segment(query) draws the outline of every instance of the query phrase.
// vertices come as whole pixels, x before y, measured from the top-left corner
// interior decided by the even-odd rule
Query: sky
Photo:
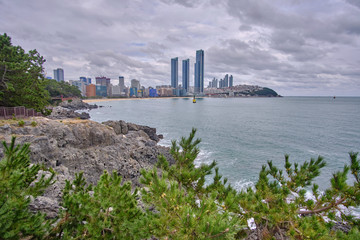
[[[65,80],[77,80],[81,76],[89,77],[106,76],[116,83],[119,76],[125,76],[125,84],[129,85],[131,79],[138,79],[143,86],[170,85],[171,58],[179,57],[179,83],[181,83],[182,60],[190,58],[190,86],[194,84],[193,72],[196,50],[203,49],[205,53],[205,87],[212,78],[223,78],[225,74],[234,75],[234,85],[247,84],[271,88],[283,96],[360,96],[360,0],[187,0],[0,0],[0,34],[7,33],[12,39],[13,45],[20,45],[27,51],[35,49],[46,59],[45,70],[47,76],[53,77],[53,69],[64,68]]]

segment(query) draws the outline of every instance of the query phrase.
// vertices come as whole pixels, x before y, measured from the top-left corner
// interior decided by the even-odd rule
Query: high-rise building
[[[174,88],[174,95],[177,95],[178,83],[178,57],[171,59],[171,87]]]
[[[203,93],[204,91],[204,51],[202,50],[197,50],[196,53],[195,71],[194,88],[195,93]]]
[[[103,76],[104,77],[96,77],[96,85],[105,86],[106,86],[107,92],[107,96],[111,96],[111,79]],[[103,88],[102,89],[103,91]]]
[[[190,60],[188,59],[182,61],[182,86],[184,90],[184,94],[185,94],[189,91],[189,87],[190,71]]]
[[[59,82],[62,81],[64,81],[64,70],[62,68],[58,68],[53,70],[54,74],[54,79]]]
[[[229,87],[233,87],[233,77],[234,76],[230,75],[229,80]]]
[[[224,78],[224,87],[227,87],[225,88],[229,87],[228,74],[226,74]]]
[[[123,76],[119,76],[119,80],[120,92],[124,92],[125,86],[124,81],[124,77]]]
[[[131,88],[137,88],[135,89],[139,90],[141,86],[140,85],[140,81],[136,80],[137,79],[132,79],[131,82]]]
[[[80,81],[84,82],[85,85],[87,85],[91,84],[91,78],[81,77],[80,76]]]

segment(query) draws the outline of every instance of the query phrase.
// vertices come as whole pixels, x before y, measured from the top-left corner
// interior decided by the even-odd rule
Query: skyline
[[[285,96],[297,95],[310,96],[360,96],[360,2],[353,0],[321,0],[289,1],[277,0],[273,1],[229,0],[219,2],[211,0],[184,0],[132,1],[128,0],[116,1],[107,0],[79,1],[51,1],[39,0],[27,1],[23,0],[11,1],[0,0],[0,34],[7,33],[12,39],[13,45],[19,45],[27,51],[35,48],[47,60],[44,65],[47,76],[52,76],[53,70],[59,68],[64,69],[66,80],[77,80],[81,76],[91,77],[104,76],[111,78],[116,82],[119,76],[124,76],[128,86],[131,79],[139,79],[144,85],[151,86],[168,84],[171,79],[169,59],[175,56],[195,62],[194,52],[198,49],[206,51],[204,79],[205,85],[213,78],[220,78],[230,71],[234,78],[234,85],[243,84],[257,85],[271,88]],[[194,69],[190,66],[190,85],[193,86]],[[181,70],[178,78],[182,79]]]

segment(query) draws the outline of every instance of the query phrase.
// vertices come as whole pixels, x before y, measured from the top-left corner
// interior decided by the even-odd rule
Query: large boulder
[[[152,168],[156,162],[159,154],[167,156],[171,163],[173,161],[169,153],[169,148],[158,146],[156,141],[149,136],[149,132],[154,133],[154,130],[149,131],[149,127],[140,126],[133,124],[126,124],[122,121],[109,121],[105,124],[95,122],[87,120],[73,119],[52,120],[44,117],[37,117],[26,121],[24,126],[22,127],[15,123],[10,123],[0,126],[0,140],[4,140],[9,143],[12,135],[17,135],[16,144],[30,143],[30,158],[33,163],[39,163],[52,168],[57,172],[56,179],[56,183],[47,190],[44,196],[35,200],[32,204],[32,209],[37,210],[42,210],[47,213],[50,217],[57,213],[62,190],[66,180],[73,180],[75,173],[82,171],[85,177],[89,183],[95,184],[105,169],[110,172],[115,171],[125,179],[130,181],[135,185],[139,185],[138,180],[141,168]],[[3,149],[0,147],[0,159],[3,155]],[[36,126],[31,122],[37,122]]]

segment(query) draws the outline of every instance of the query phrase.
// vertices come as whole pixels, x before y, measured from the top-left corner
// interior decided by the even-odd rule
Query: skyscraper
[[[186,94],[188,92],[189,88],[190,69],[190,60],[188,59],[182,61],[182,86],[184,90],[184,94]]]
[[[223,87],[227,87],[225,88],[229,87],[228,76],[228,74],[226,74],[224,78],[224,84],[225,86]]]
[[[58,68],[53,70],[54,74],[54,79],[59,82],[62,81],[64,81],[64,70],[62,68]]]
[[[204,51],[202,50],[197,50],[196,53],[195,73],[194,86],[194,92],[197,93],[203,93],[204,89]]]
[[[171,59],[171,87],[175,89],[173,94],[176,95],[178,95],[176,89],[177,91],[178,85],[178,57]]]
[[[119,80],[120,92],[123,92],[125,88],[124,79],[124,77],[123,76],[119,76]]]
[[[178,57],[174,58],[172,58],[171,61],[171,87],[176,88],[178,87]]]
[[[230,75],[229,80],[229,87],[233,87],[233,77],[234,76]]]

